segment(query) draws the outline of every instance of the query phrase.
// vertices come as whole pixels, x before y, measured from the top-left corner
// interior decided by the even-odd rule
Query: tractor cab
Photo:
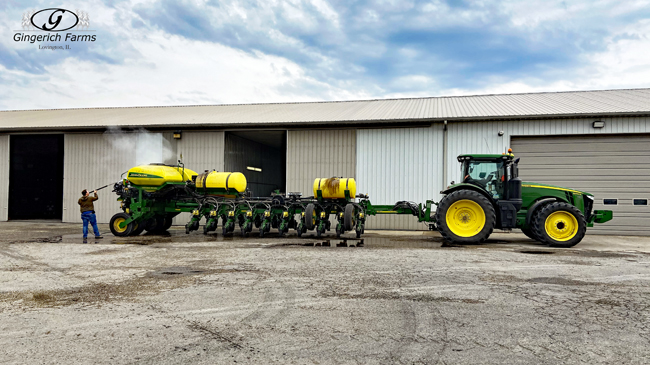
[[[458,156],[458,160],[461,164],[461,170],[463,178],[462,183],[472,185],[485,195],[493,202],[501,228],[511,228],[516,226],[516,214],[522,206],[521,181],[518,176],[518,165],[519,159],[515,159],[511,149],[507,153],[502,155],[492,154],[480,154],[462,155]]]
[[[458,156],[458,160],[461,164],[461,171],[463,178],[462,182],[474,185],[487,192],[493,200],[513,198],[517,198],[521,199],[521,184],[516,182],[518,177],[518,165],[519,159],[515,160],[513,154],[509,153],[504,155],[488,154],[464,155]],[[519,185],[518,189],[515,185]]]

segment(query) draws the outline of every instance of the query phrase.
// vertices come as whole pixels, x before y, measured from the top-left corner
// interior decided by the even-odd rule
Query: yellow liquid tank
[[[127,174],[127,178],[132,184],[143,186],[160,186],[168,182],[183,182],[191,179],[197,173],[186,168],[171,166],[151,164],[152,165],[143,165],[134,167],[128,170]]]
[[[314,197],[318,197],[318,191],[321,191],[321,197],[328,199],[345,199],[345,190],[349,191],[349,197],[354,199],[356,195],[356,183],[354,178],[318,178],[314,180],[313,189]]]
[[[239,193],[243,193],[246,191],[247,181],[244,175],[239,172],[221,172],[213,171],[211,172],[206,172],[199,175],[196,179],[196,187],[203,189],[212,189],[235,190]]]

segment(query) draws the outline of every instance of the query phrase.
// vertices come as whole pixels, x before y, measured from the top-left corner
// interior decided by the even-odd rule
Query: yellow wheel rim
[[[451,205],[447,211],[446,218],[447,225],[453,234],[462,237],[471,237],[477,235],[484,228],[486,221],[485,213],[481,206],[476,202],[469,200],[459,200]]]
[[[558,211],[550,214],[545,221],[545,231],[549,237],[556,241],[567,241],[573,238],[578,233],[578,221],[572,214],[566,211]]]
[[[126,219],[122,218],[116,218],[113,222],[113,227],[116,232],[121,233],[126,231],[127,227],[127,225],[124,226],[124,228],[120,228],[120,224],[126,221]]]

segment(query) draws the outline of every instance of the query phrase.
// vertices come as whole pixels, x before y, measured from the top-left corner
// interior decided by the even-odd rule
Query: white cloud
[[[586,53],[581,56],[583,62],[573,70],[563,70],[568,77],[549,80],[532,75],[528,77],[516,80],[509,80],[496,76],[486,82],[491,86],[476,88],[451,88],[439,90],[437,95],[464,95],[542,92],[588,90],[643,88],[650,88],[650,64],[646,55],[646,50],[650,49],[650,20],[644,20],[628,25],[610,35],[605,41],[605,50],[596,52]]]
[[[340,89],[308,77],[299,65],[284,58],[266,55],[259,52],[251,54],[214,43],[187,40],[177,36],[170,36],[159,31],[149,35],[146,39],[132,40],[131,45],[146,57],[142,60],[131,59],[122,64],[106,65],[70,58],[59,64],[47,66],[45,75],[36,77],[21,71],[11,71],[1,67],[0,74],[11,84],[17,84],[22,80],[30,80],[24,87],[4,88],[0,91],[1,109],[10,109],[169,105],[306,101],[340,98],[351,99],[363,97],[366,93]]]
[[[250,1],[224,0],[216,7],[205,7],[206,0],[193,0],[191,4],[204,7],[192,10],[191,15],[204,14],[208,25],[198,37],[210,34],[224,35],[222,39],[192,40],[168,33],[178,28],[172,13],[162,20],[151,17],[152,28],[131,26],[133,21],[148,22],[134,11],[135,3],[150,6],[141,12],[145,18],[161,4],[150,0],[135,0],[110,7],[97,0],[88,2],[73,0],[67,6],[71,9],[89,9],[92,27],[97,27],[100,40],[83,54],[39,53],[36,44],[15,44],[11,39],[13,27],[0,29],[0,45],[10,53],[0,58],[0,109],[23,109],[77,107],[277,102],[405,97],[649,87],[650,63],[644,55],[649,48],[650,20],[629,23],[626,17],[648,8],[648,1],[541,1],[481,1],[455,7],[436,0],[421,5],[410,1],[380,0],[357,7],[332,6],[327,0]],[[436,43],[436,47],[426,47],[427,36],[452,39],[463,31],[476,35],[489,44],[485,55],[463,56],[461,43]],[[503,64],[518,66],[519,61],[527,66],[517,70],[499,69],[498,54],[493,50],[512,39],[522,42],[522,53],[504,46]],[[534,59],[548,49],[558,52],[577,52],[566,57],[550,58],[548,65]],[[20,23],[21,8],[0,13],[0,20],[6,24]],[[422,37],[421,43],[409,43],[409,31]],[[17,61],[31,62],[30,67],[15,68]],[[387,39],[396,34],[400,35],[397,41]],[[606,22],[609,16],[621,17]],[[478,67],[484,61],[489,67]]]
[[[650,65],[647,54],[650,49],[650,20],[646,19],[627,26],[608,37],[606,41],[606,51],[585,55],[592,63],[592,67],[588,71],[586,83],[592,87],[613,87],[627,88],[650,87]]]

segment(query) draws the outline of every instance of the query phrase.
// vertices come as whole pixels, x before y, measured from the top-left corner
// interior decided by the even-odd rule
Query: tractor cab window
[[[476,185],[489,192],[495,199],[499,199],[504,190],[503,187],[504,166],[503,162],[473,160],[471,161],[466,161],[463,165],[463,170],[464,182]]]

